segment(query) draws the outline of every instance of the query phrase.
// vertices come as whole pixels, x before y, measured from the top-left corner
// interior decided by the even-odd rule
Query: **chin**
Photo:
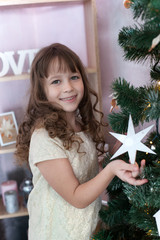
[[[63,108],[63,110],[67,113],[75,113],[77,109],[78,108]]]

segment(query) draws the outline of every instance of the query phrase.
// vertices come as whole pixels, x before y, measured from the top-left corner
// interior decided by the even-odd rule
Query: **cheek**
[[[48,101],[49,99],[49,93],[48,89],[45,89],[45,94]]]
[[[83,98],[84,92],[84,86],[83,82],[82,82],[79,87],[79,89],[81,93],[81,94]]]
[[[48,95],[47,96],[48,100],[53,101],[53,102],[57,99],[59,95],[53,91],[48,91]]]
[[[45,94],[48,101],[52,100],[50,99],[53,98],[53,93],[49,88],[45,88]]]
[[[47,99],[48,99],[48,89],[46,85],[44,83],[44,92]]]

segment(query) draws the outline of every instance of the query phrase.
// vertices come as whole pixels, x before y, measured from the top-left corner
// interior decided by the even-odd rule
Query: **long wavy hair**
[[[48,71],[51,64],[54,64],[54,60],[58,59],[59,67],[58,71],[65,70],[69,69],[71,72],[75,72],[78,70],[81,75],[83,81],[84,87],[84,94],[82,99],[79,105],[78,112],[78,116],[76,116],[80,119],[82,126],[82,131],[86,132],[86,134],[90,135],[93,140],[100,155],[104,152],[104,144],[105,144],[101,129],[104,124],[102,123],[103,113],[96,109],[98,101],[98,97],[95,91],[90,87],[86,72],[84,67],[80,59],[72,50],[65,46],[58,43],[56,43],[41,49],[36,55],[32,63],[30,77],[31,84],[30,85],[30,96],[27,109],[24,120],[19,128],[19,132],[17,138],[16,150],[15,155],[17,159],[17,162],[21,164],[28,161],[30,141],[34,129],[43,127],[47,130],[50,137],[52,138],[57,137],[62,140],[63,144],[66,149],[70,149],[73,142],[77,141],[74,131],[68,127],[65,117],[65,113],[62,109],[58,108],[48,101],[44,89],[44,84],[45,80],[48,76]],[[95,113],[99,115],[98,120],[95,116]],[[78,141],[79,145],[82,142]]]

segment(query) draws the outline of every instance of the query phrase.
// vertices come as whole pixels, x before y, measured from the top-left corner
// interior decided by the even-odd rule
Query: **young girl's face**
[[[56,106],[61,108],[66,112],[75,112],[77,109],[83,97],[84,91],[84,87],[81,75],[78,71],[74,73],[64,67],[59,70],[59,65],[58,67],[59,62],[54,60],[54,64],[51,64],[48,71],[48,76],[45,80],[45,92],[48,100]]]

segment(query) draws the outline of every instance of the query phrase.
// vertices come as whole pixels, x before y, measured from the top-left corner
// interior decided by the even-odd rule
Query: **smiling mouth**
[[[70,101],[75,100],[76,96],[76,95],[73,96],[65,98],[60,98],[60,100],[65,101]]]

